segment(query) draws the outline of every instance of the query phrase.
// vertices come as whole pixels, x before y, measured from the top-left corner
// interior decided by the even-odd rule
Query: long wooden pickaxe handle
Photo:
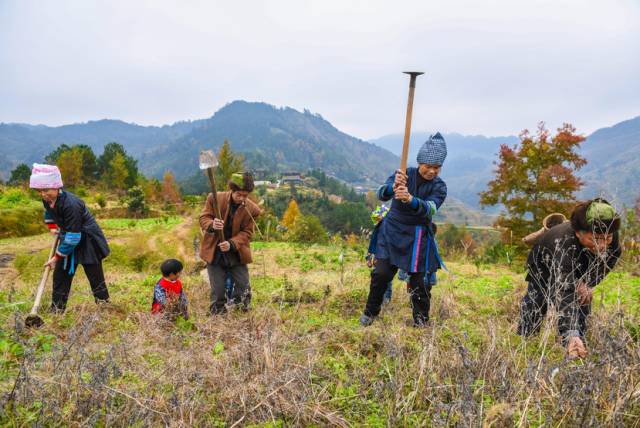
[[[44,290],[51,268],[48,264],[44,269],[43,275],[37,289],[34,304],[31,310],[30,315],[37,315]],[[59,235],[57,235],[52,245],[47,261],[51,259],[55,253],[59,242]]]
[[[400,170],[406,173],[410,138],[411,125],[413,104],[416,80],[417,76],[424,74],[423,72],[403,72],[410,75],[410,82],[406,116],[404,137],[402,154],[401,159]]]

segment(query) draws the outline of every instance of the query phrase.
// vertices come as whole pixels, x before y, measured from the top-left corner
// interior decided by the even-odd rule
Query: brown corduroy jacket
[[[260,208],[253,201],[246,199],[245,203],[237,209],[233,218],[231,237],[228,241],[232,241],[237,251],[242,264],[248,264],[252,262],[252,258],[250,244],[254,231],[254,223],[251,218],[252,215],[254,219],[261,214]],[[200,249],[200,256],[206,263],[213,263],[215,252],[219,250],[218,245],[218,239],[215,233],[208,233],[209,226],[212,225],[215,216],[212,204],[212,193],[209,193],[204,207],[199,219],[200,226],[204,235]],[[231,191],[225,192],[217,192],[217,199],[223,221],[227,218],[229,214],[231,198]]]

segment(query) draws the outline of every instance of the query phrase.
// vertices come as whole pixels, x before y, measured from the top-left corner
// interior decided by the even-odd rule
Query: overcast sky
[[[419,70],[427,73],[418,80],[414,109],[413,129],[492,135],[516,134],[543,119],[552,128],[571,121],[583,134],[640,115],[640,0],[462,1],[303,1],[60,1],[0,0],[0,121],[57,125],[106,118],[158,125],[208,117],[227,103],[239,98],[318,112],[342,131],[364,139],[403,132],[408,80],[400,71]]]

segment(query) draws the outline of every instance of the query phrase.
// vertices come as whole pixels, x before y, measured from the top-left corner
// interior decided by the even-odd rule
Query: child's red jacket
[[[172,298],[177,299],[179,305],[181,309],[183,308],[186,313],[187,301],[186,296],[182,289],[182,285],[181,280],[171,281],[163,277],[155,284],[154,293],[151,312],[155,314],[163,312],[167,304],[167,300]]]

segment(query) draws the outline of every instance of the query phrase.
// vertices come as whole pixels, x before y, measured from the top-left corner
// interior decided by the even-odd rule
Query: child
[[[392,200],[391,209],[380,224],[375,251],[376,262],[371,278],[370,290],[366,306],[360,320],[361,325],[369,326],[379,314],[387,286],[400,268],[409,273],[409,280],[414,326],[418,327],[426,325],[429,319],[430,298],[433,274],[442,266],[433,235],[432,219],[446,198],[447,192],[446,184],[438,175],[447,154],[446,143],[440,133],[436,133],[423,144],[417,156],[418,168],[408,168],[406,172],[396,171],[378,191],[378,198],[382,201]]]
[[[155,286],[151,313],[155,314],[164,313],[164,317],[174,322],[179,315],[188,320],[188,306],[186,296],[182,288],[182,284],[179,278],[183,269],[182,263],[175,259],[168,259],[163,262],[160,268],[161,269],[162,277]]]
[[[378,206],[372,211],[370,216],[374,226],[371,236],[366,259],[367,266],[371,269],[375,266],[375,253],[377,242],[378,233],[379,231],[381,222],[388,212],[389,210],[388,206],[382,205],[383,206]],[[393,284],[393,280],[390,280],[387,286],[383,299],[383,305],[390,303],[392,298]]]

